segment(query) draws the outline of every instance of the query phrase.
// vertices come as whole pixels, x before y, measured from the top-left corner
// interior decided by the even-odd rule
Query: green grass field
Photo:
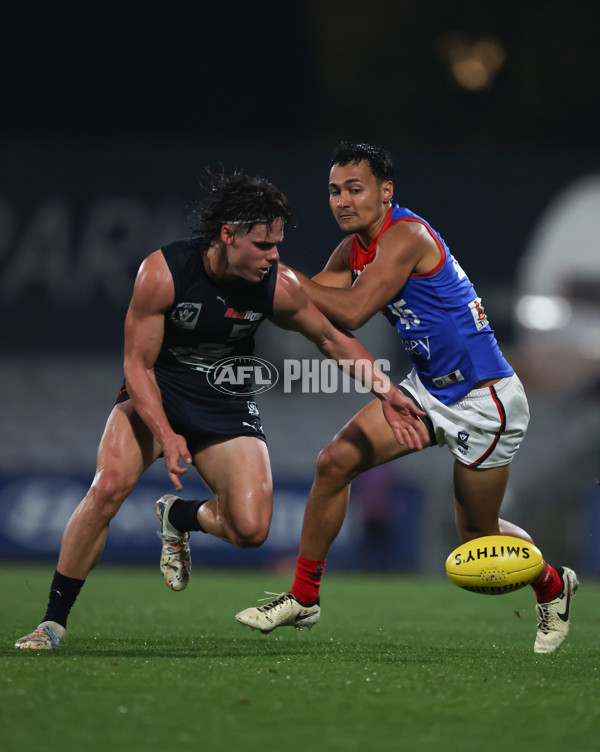
[[[285,590],[291,581],[268,572],[204,572],[198,567],[187,591],[174,594],[165,587],[158,570],[112,568],[101,565],[91,576],[72,614],[67,640],[58,652],[31,653],[14,650],[13,640],[35,627],[43,614],[53,567],[0,568],[1,595],[0,752],[83,750],[87,752],[177,750],[219,751],[239,748],[247,752],[281,749],[288,751],[413,750],[507,752],[534,749],[585,752],[598,749],[600,734],[600,693],[598,629],[600,622],[600,583],[584,581],[573,603],[571,635],[559,653],[536,657],[532,650],[535,629],[534,598],[530,589],[494,598],[463,592],[444,579],[328,574],[322,589],[322,618],[313,631],[285,628],[266,636],[242,627],[234,621],[235,612],[254,603],[267,590]]]

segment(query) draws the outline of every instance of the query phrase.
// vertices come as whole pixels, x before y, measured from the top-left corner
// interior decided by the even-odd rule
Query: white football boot
[[[534,646],[534,652],[541,654],[553,653],[557,650],[568,635],[570,623],[570,611],[571,599],[576,593],[579,583],[575,572],[567,567],[556,567],[563,582],[563,590],[557,598],[546,603],[537,603],[536,607],[537,625],[537,634]]]
[[[161,528],[157,534],[162,540],[162,548],[160,562],[160,569],[168,587],[175,591],[183,590],[188,586],[191,570],[191,556],[189,542],[190,536],[189,532],[182,533],[169,522],[168,515],[172,504],[179,498],[174,495],[168,494],[161,497],[155,504],[155,511]]]
[[[44,621],[33,632],[17,640],[15,644],[15,648],[25,650],[56,650],[64,638],[67,630],[61,625],[53,621]]]
[[[310,606],[302,606],[291,593],[281,593],[273,600],[264,606],[248,608],[236,614],[236,620],[243,625],[247,626],[254,630],[260,630],[264,635],[281,626],[293,626],[299,630],[306,626],[309,630],[318,622],[320,615],[320,608],[318,600]],[[268,593],[268,595],[275,595],[275,593]]]

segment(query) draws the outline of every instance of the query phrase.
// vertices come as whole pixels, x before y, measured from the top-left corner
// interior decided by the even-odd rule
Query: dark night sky
[[[508,2],[375,0],[370,2],[314,0],[292,4],[268,1],[262,2],[119,4],[109,2],[93,6],[65,3],[31,10],[25,5],[4,12],[1,56],[3,103],[0,136],[8,140],[49,139],[71,142],[99,142],[156,140],[187,143],[304,144],[331,143],[340,137],[365,138],[429,148],[598,150],[600,71],[597,0],[576,0],[568,5],[551,1]],[[471,43],[482,37],[497,39],[506,51],[506,61],[489,87],[477,92],[463,90],[451,76],[441,50],[451,34]]]
[[[282,141],[310,137],[318,127],[314,114],[305,112],[308,103],[317,102],[320,92],[301,12],[271,13],[276,3],[226,2],[218,9],[214,3],[169,3],[169,9],[159,2],[146,4],[143,13],[124,2],[118,11],[111,11],[111,3],[98,5],[96,10],[81,7],[68,15],[48,6],[33,15],[21,8],[18,26],[24,33],[9,36],[2,53],[12,72],[3,86],[9,107],[2,119],[2,131],[9,136],[49,135],[77,139],[110,140],[114,138],[185,138],[193,141],[211,138],[240,141]]]

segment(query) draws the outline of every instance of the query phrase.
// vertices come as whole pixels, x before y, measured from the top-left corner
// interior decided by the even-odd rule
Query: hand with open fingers
[[[411,449],[421,450],[425,446],[429,445],[429,435],[426,427],[420,417],[427,414],[412,401],[397,389],[392,389],[382,403],[384,416],[392,429],[399,443],[404,444]]]
[[[181,491],[183,487],[179,477],[188,471],[188,467],[179,465],[180,458],[189,466],[193,461],[185,440],[181,435],[174,434],[169,441],[165,441],[163,445],[163,453],[165,462],[169,476],[177,491]]]

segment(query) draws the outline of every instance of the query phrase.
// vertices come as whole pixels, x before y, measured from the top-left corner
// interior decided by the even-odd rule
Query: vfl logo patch
[[[469,308],[473,317],[476,327],[478,331],[486,327],[489,323],[483,307],[481,304],[481,298],[476,298],[475,300],[469,303]]]
[[[460,430],[457,435],[458,445],[458,449],[461,453],[466,455],[469,449],[468,445],[469,433],[464,430]]]
[[[190,330],[194,329],[198,320],[199,314],[202,307],[202,303],[181,302],[170,312],[170,321],[176,326],[183,329]]]

